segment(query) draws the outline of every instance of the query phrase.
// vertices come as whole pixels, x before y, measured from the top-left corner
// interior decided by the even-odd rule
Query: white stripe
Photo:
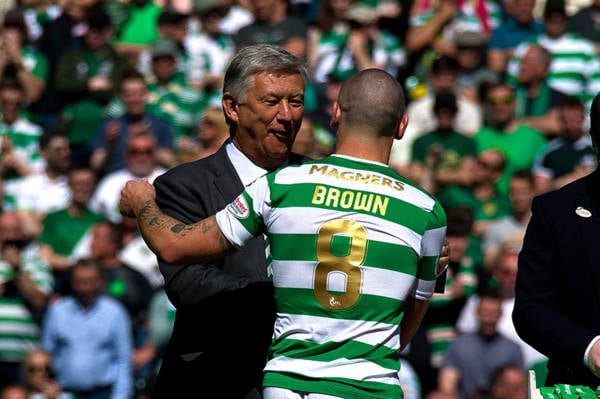
[[[35,324],[31,324],[11,322],[0,322],[0,334],[16,334],[36,336],[39,334],[39,330]]]
[[[0,351],[30,350],[34,349],[37,345],[33,342],[22,340],[11,339],[11,340],[0,339]]]
[[[336,169],[340,174],[347,172],[349,176],[355,176],[358,172],[364,176],[377,176],[381,182],[384,179],[396,181],[388,176],[368,170],[360,170],[347,168],[324,163],[322,164],[308,164],[297,167],[285,169],[278,173],[275,179],[275,183],[283,185],[309,182],[317,184],[324,184],[355,191],[360,190],[388,196],[410,203],[426,211],[431,211],[436,201],[423,191],[401,181],[404,190],[398,190],[392,187],[386,185],[366,183],[361,185],[361,181],[346,180],[332,176],[321,175],[321,172],[313,172],[313,174],[309,174],[310,169],[314,167],[322,167],[326,166],[328,170]]]
[[[419,280],[415,293],[415,297],[418,299],[423,300],[427,300],[431,298],[432,297],[435,286],[436,281],[435,280],[431,281],[428,281],[419,279]]]
[[[319,362],[315,361],[294,359],[285,357],[278,357],[269,361],[265,367],[265,371],[280,371],[288,374],[292,369],[294,373],[303,375],[310,378],[320,379],[325,378],[347,378],[361,381],[382,383],[392,385],[398,385],[399,381],[397,375],[397,370],[390,370],[364,360],[358,360],[338,359],[326,362]]]
[[[278,313],[274,329],[274,339],[291,339],[321,344],[328,342],[356,341],[373,346],[380,344],[394,350],[399,349],[399,326],[372,321],[354,320],[335,319],[324,317]]]
[[[396,245],[407,246],[414,250],[417,254],[421,254],[421,235],[405,226],[371,215],[354,212],[344,212],[340,210],[332,210],[319,208],[305,207],[290,207],[286,208],[274,208],[269,216],[267,223],[267,228],[271,233],[278,234],[317,234],[318,230],[322,224],[333,219],[349,219],[354,220],[365,228],[367,233],[367,239],[374,241],[384,242]],[[298,223],[299,214],[304,221],[311,221],[313,224],[305,223]]]
[[[405,299],[409,292],[415,281],[415,277],[409,274],[390,270],[365,266],[361,266],[362,273],[362,279],[361,294],[381,296],[401,301]],[[314,273],[317,262],[301,261],[286,261],[274,260],[272,264],[273,266],[273,282],[276,287],[283,288],[314,289]],[[335,284],[335,276],[331,280]],[[341,288],[337,286],[329,288]],[[344,288],[339,291],[345,291]]]
[[[26,319],[30,320],[32,316],[28,310],[23,305],[19,304],[12,304],[4,303],[0,308],[0,320],[4,318],[17,318]]]
[[[446,226],[442,227],[425,231],[422,238],[422,256],[438,256],[440,253],[446,233]]]
[[[216,213],[216,220],[220,230],[229,242],[238,248],[242,248],[243,244],[253,238],[240,222],[239,222],[226,208]]]

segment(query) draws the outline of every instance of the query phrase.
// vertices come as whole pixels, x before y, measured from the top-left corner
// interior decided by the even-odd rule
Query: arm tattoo
[[[173,237],[178,237],[175,241],[178,246],[183,244],[186,240],[183,237],[197,235],[205,235],[210,240],[204,242],[212,242],[212,244],[208,244],[204,251],[213,254],[206,258],[210,260],[212,255],[221,256],[234,251],[235,250],[233,246],[220,231],[214,215],[194,224],[186,224],[162,213],[154,201],[147,201],[140,211],[138,217],[138,222],[143,236],[146,241],[153,250],[158,249],[158,243],[164,244],[166,240],[174,243]],[[172,237],[170,240],[168,236]]]
[[[175,233],[180,233],[187,226],[161,213],[154,201],[147,201],[140,211],[138,221],[141,228],[145,227],[152,227],[152,230],[162,231],[163,230],[170,230]]]

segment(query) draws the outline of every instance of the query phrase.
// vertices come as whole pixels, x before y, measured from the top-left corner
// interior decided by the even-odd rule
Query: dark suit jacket
[[[583,364],[584,352],[591,340],[600,333],[600,170],[596,170],[591,175],[570,184],[559,190],[548,193],[534,199],[532,207],[533,214],[527,229],[523,248],[520,254],[516,286],[516,297],[513,319],[517,331],[524,340],[549,358],[546,387],[558,383],[592,386],[595,390],[600,382]]]
[[[262,381],[262,373],[272,335],[275,315],[274,291],[271,283],[267,281],[264,240],[260,237],[241,250],[214,264],[181,267],[159,262],[160,269],[165,279],[165,289],[171,301],[177,308],[173,334],[164,355],[153,398],[173,398],[173,389],[181,390],[179,397],[202,398],[216,397],[231,398],[256,397]],[[162,211],[186,223],[196,222],[221,210],[243,191],[243,185],[227,155],[226,149],[223,145],[215,154],[207,158],[177,166],[155,180],[157,202]],[[296,163],[301,160],[299,156],[293,154],[289,161]],[[253,396],[244,396],[250,391],[254,392]]]

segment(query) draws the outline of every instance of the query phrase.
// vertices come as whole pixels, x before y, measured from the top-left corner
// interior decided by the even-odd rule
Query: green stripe
[[[5,340],[13,340],[20,341],[24,343],[37,343],[38,341],[38,336],[37,334],[29,335],[22,333],[0,333],[0,341]]]
[[[569,52],[567,46],[566,51],[556,51],[552,53],[552,57],[553,61],[563,61],[567,60],[568,61],[573,60],[573,62],[577,62],[576,61],[585,63],[593,58],[590,53],[586,52],[578,51]],[[575,47],[578,43],[574,43]],[[521,58],[523,57],[518,57]]]
[[[437,267],[438,256],[430,256],[428,257],[423,257],[420,261],[419,265],[421,266],[421,275],[418,277],[423,280],[432,281],[436,279],[435,274]]]
[[[549,78],[555,81],[558,80],[574,81],[582,83],[586,83],[586,77],[580,73],[565,70],[563,71],[555,71],[549,74]]]
[[[417,261],[417,254],[409,247],[377,241],[368,240],[363,265],[415,275],[416,271],[414,267]],[[271,250],[272,259],[281,260],[308,261],[317,262],[316,254],[317,235],[307,234],[270,234]],[[402,264],[395,263],[401,258]]]
[[[399,368],[398,361],[398,351],[394,349],[381,345],[375,346],[355,341],[347,341],[341,342],[329,341],[325,343],[319,344],[313,342],[291,339],[285,339],[272,343],[271,350],[274,354],[282,353],[287,357],[305,360],[324,362],[328,362],[343,359],[365,359],[384,368],[395,370]]]
[[[308,392],[321,393],[345,398],[362,399],[403,398],[403,394],[399,385],[393,385],[375,382],[363,381],[357,381],[349,379],[340,378],[314,379],[310,379],[297,374],[289,374],[289,375],[267,371],[264,377],[263,386],[267,387],[272,386],[285,388],[302,392]]]
[[[253,200],[251,196],[245,191],[242,194],[246,201],[248,208],[249,216],[245,218],[237,218],[237,219],[251,235],[256,236],[263,231],[262,228],[262,220],[260,216],[253,211]]]
[[[24,359],[28,352],[29,353],[32,349],[34,349],[29,346],[20,350],[16,350],[18,349],[3,351],[5,350],[0,350],[0,359],[4,361],[20,361]]]
[[[37,326],[32,317],[26,314],[21,317],[15,316],[5,316],[0,313],[0,324],[15,323],[36,326]]]
[[[385,297],[365,294],[361,295],[354,305],[345,309],[336,309],[326,308],[318,302],[314,294],[313,290],[300,288],[275,288],[278,312],[283,313],[321,317],[344,320],[362,320],[380,322],[390,324],[399,324],[401,319],[404,303],[403,301]]]

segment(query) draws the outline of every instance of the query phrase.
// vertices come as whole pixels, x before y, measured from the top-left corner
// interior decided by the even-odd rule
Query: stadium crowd
[[[148,398],[177,312],[165,294],[157,259],[138,234],[135,221],[120,216],[118,209],[120,191],[127,180],[147,178],[150,182],[176,165],[211,155],[230,137],[221,107],[224,71],[238,49],[254,43],[274,43],[307,62],[312,82],[306,87],[304,120],[293,151],[317,159],[333,152],[336,134],[329,123],[331,108],[343,81],[365,68],[382,68],[402,82],[408,97],[408,126],[404,138],[394,145],[390,165],[437,197],[447,212],[450,261],[444,294],[435,294],[420,331],[404,353],[401,379],[406,399],[525,399],[527,370],[534,369],[543,382],[546,358],[519,338],[511,321],[518,256],[534,196],[560,187],[591,172],[598,163],[587,132],[589,103],[600,90],[600,1],[521,0],[5,0],[0,6],[0,398]],[[91,315],[84,308],[97,299],[102,305]]]

